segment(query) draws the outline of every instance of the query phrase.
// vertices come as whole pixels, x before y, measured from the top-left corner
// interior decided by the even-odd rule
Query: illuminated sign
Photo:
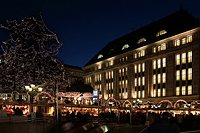
[[[98,90],[93,90],[93,96],[98,96]]]
[[[97,97],[93,97],[93,101],[95,101],[99,99]]]

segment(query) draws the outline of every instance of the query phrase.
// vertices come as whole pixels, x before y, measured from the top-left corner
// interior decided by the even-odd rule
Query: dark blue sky
[[[58,35],[59,41],[63,43],[63,45],[59,52],[59,56],[62,60],[66,64],[82,67],[105,46],[109,42],[131,32],[132,28],[135,30],[142,26],[152,23],[152,18],[155,21],[170,14],[179,10],[181,5],[183,4],[185,10],[186,8],[196,17],[200,17],[200,0],[131,0],[35,0],[31,1],[25,0],[4,0],[5,2],[0,1],[0,23],[5,24],[6,20],[12,20],[17,19],[19,22],[22,18],[27,17],[34,16],[38,17],[41,11],[44,20],[48,28],[52,31]],[[0,29],[0,41],[7,40],[8,38],[7,33],[2,29]]]

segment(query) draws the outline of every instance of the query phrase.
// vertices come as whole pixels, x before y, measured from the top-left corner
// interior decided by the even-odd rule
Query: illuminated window
[[[127,55],[125,58],[126,62],[128,59]]]
[[[145,77],[142,77],[142,84],[144,87],[145,83]]]
[[[136,52],[134,58],[137,58],[137,54]]]
[[[141,52],[141,57],[144,56],[145,56],[145,51],[143,49]]]
[[[188,44],[190,42],[192,42],[192,36],[188,36],[187,39]]]
[[[160,60],[159,58],[157,63],[159,63],[157,65],[159,69],[161,66],[161,58]]]
[[[119,69],[119,75],[121,78],[121,69]]]
[[[145,63],[142,63],[142,72],[146,71],[145,70]]]
[[[127,79],[126,81],[125,85],[126,83],[126,89],[128,85],[128,83]],[[112,85],[113,85],[113,84],[112,83]]]
[[[113,60],[109,61],[109,66],[112,66],[113,64]]]
[[[146,41],[146,39],[144,38],[142,38],[138,40],[137,44],[139,44]]]
[[[162,80],[163,78],[163,81],[161,82],[166,83],[166,73],[163,73],[162,77],[163,76]]]
[[[129,46],[130,45],[126,44],[122,47],[122,50],[129,48]]]
[[[137,78],[135,78],[135,88],[137,85]]]
[[[162,75],[158,74],[158,84],[160,84],[161,80],[161,76]]]
[[[142,98],[144,98],[145,94],[144,90],[142,90]]]
[[[137,73],[137,65],[135,65],[135,73]]]
[[[153,69],[156,69],[156,60],[153,60]]]
[[[98,69],[101,69],[101,64],[99,64],[98,67]]]
[[[188,95],[192,95],[192,86],[188,86]]]
[[[166,50],[166,44],[164,43],[162,44],[161,45],[161,50]]]
[[[142,85],[141,84],[141,78],[139,76],[138,81],[138,86]]]
[[[153,94],[154,97],[156,97],[156,89],[154,89]]]
[[[141,64],[138,64],[138,71],[140,74],[141,70]]]
[[[161,51],[161,46],[158,46],[158,52]]]
[[[153,84],[156,84],[156,75],[153,75]]]
[[[156,53],[156,47],[153,48],[153,53]]]
[[[166,90],[167,89],[163,88],[162,95],[165,96],[166,96]]]
[[[178,39],[176,40],[175,41],[175,46],[180,46],[180,40]]]
[[[166,67],[166,58],[163,58],[162,61],[163,67]]]
[[[186,87],[184,86],[182,86],[182,95],[186,95]]]
[[[103,57],[103,55],[101,54],[96,58],[99,59]]]
[[[189,51],[188,54],[188,63],[192,62],[192,51]]]
[[[137,98],[137,91],[135,91],[135,98]]]
[[[185,64],[186,62],[186,53],[182,53],[182,64]]]
[[[165,34],[168,32],[166,30],[163,30],[159,31],[156,35],[157,38],[159,36]]]
[[[188,80],[192,80],[192,68],[189,68],[188,71]]]
[[[141,52],[138,52],[138,57],[141,57]]]
[[[183,69],[182,72],[182,80],[186,80],[186,69]]]
[[[158,97],[162,96],[161,95],[161,89],[158,89]]]
[[[177,54],[176,57],[176,65],[180,65],[180,54]]]
[[[141,96],[141,94],[139,90],[138,92],[138,98],[142,97]]]
[[[182,38],[182,45],[186,44],[186,38]]]
[[[180,79],[180,70],[177,70],[176,73],[176,80],[179,81]]]
[[[176,87],[176,95],[180,95],[180,87]]]

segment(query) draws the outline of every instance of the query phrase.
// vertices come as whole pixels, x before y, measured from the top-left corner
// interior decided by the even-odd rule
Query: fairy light
[[[2,71],[1,73],[4,78],[0,78],[0,82],[2,83],[2,88],[4,89],[8,88],[8,89],[12,88],[16,90],[20,90],[22,86],[24,86],[30,83],[41,84],[54,79],[63,79],[70,75],[65,72],[64,65],[57,59],[53,56],[58,55],[59,49],[62,45],[59,41],[56,34],[49,30],[45,24],[40,13],[40,19],[37,20],[35,17],[26,17],[19,22],[16,20],[12,21],[8,21],[6,26],[0,24],[0,27],[8,31],[10,35],[10,39],[3,41],[3,45],[1,45],[3,52],[3,60],[1,64],[2,66]],[[62,84],[70,84],[67,80]]]

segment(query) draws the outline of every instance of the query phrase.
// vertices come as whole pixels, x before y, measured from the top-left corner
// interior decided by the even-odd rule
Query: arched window
[[[130,45],[126,44],[122,47],[122,50],[129,48],[129,46]]]
[[[144,38],[142,38],[138,40],[137,44],[139,44],[146,41],[146,39]]]
[[[156,38],[157,37],[161,35],[166,34],[168,32],[165,30],[161,30],[156,34]]]
[[[103,57],[103,55],[101,54],[96,58],[99,59]]]

